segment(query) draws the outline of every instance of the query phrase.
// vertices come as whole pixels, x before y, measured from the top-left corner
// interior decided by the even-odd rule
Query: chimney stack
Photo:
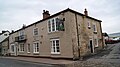
[[[49,17],[50,17],[49,11],[45,10],[47,11],[43,10],[43,19],[45,19]]]
[[[87,17],[88,16],[88,12],[86,8],[85,9],[84,13]]]
[[[2,33],[5,33],[7,31],[3,30],[2,29]]]

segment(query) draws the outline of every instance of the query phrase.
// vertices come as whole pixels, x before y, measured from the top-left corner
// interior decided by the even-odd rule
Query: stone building
[[[41,57],[58,58],[63,58],[78,59],[87,55],[89,55],[93,53],[97,53],[97,51],[101,50],[103,46],[102,33],[101,22],[102,21],[89,16],[88,17],[88,13],[86,9],[85,8],[84,14],[78,12],[68,8],[53,15],[50,15],[49,11],[43,10],[43,19],[32,24],[27,26],[22,26],[24,27],[10,34],[9,41],[10,51],[11,55],[18,56],[24,56]]]

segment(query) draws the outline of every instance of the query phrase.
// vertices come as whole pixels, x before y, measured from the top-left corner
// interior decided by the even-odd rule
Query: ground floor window
[[[15,50],[14,51],[15,45],[13,44],[11,44],[11,52],[13,53]]]
[[[39,43],[37,42],[36,41],[33,45],[33,49],[34,53],[39,53]]]
[[[98,47],[98,39],[94,39],[94,46],[97,47]]]
[[[60,44],[59,39],[51,39],[51,53],[54,54],[60,54]]]
[[[27,47],[27,52],[30,53],[30,44],[28,44]]]
[[[24,52],[24,44],[19,44],[19,52]]]

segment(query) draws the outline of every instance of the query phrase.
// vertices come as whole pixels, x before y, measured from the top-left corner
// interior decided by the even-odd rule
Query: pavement
[[[50,64],[56,65],[59,64],[70,64],[75,62],[71,60],[58,59],[44,58],[40,58],[26,57],[2,57],[5,58],[14,59],[19,60],[26,61],[39,63]]]
[[[40,63],[36,63],[24,61],[13,59],[5,58],[1,57],[3,58],[0,57],[0,67],[57,67],[55,65],[47,64]]]

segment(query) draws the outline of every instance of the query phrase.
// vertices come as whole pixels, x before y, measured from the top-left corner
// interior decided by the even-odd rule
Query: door
[[[91,53],[95,52],[93,50],[93,42],[94,41],[90,40],[90,45]]]

